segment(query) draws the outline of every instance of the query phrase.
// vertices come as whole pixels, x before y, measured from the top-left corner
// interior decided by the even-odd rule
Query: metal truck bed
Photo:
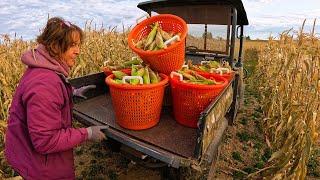
[[[215,153],[222,138],[222,135],[228,125],[228,121],[225,117],[231,106],[233,99],[233,95],[232,81],[228,85],[221,93],[201,114],[199,120],[199,128],[195,129],[186,127],[179,124],[174,120],[170,106],[163,106],[159,123],[155,126],[149,129],[137,131],[125,129],[121,127],[116,123],[109,89],[105,83],[105,77],[104,73],[99,73],[69,80],[74,87],[78,87],[94,83],[97,87],[86,94],[88,98],[84,99],[74,98],[75,104],[73,110],[73,115],[75,119],[86,125],[106,125],[110,127],[105,131],[107,136],[123,144],[144,154],[152,157],[166,163],[171,166],[177,168],[181,166],[188,166],[192,164],[198,163],[203,159],[210,163],[213,157],[214,151]]]
[[[115,116],[112,105],[111,97],[109,93],[105,93],[107,94],[100,95],[83,102],[79,103],[74,106],[74,111],[85,113],[88,116],[103,124],[105,124],[118,131],[130,137],[168,151],[175,154],[185,157],[192,157],[196,144],[196,129],[189,128],[178,124],[173,118],[168,108],[164,108],[159,123],[154,127],[145,130],[141,130],[137,131],[125,129],[121,127],[116,123]]]

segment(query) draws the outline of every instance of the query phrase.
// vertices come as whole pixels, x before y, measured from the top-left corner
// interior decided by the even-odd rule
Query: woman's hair
[[[51,56],[59,60],[62,54],[67,51],[69,47],[71,47],[74,42],[75,44],[73,37],[75,32],[79,33],[80,41],[81,42],[83,41],[84,35],[83,31],[77,26],[67,21],[66,21],[59,17],[53,17],[48,20],[46,25],[43,31],[37,38],[37,42],[44,45]]]

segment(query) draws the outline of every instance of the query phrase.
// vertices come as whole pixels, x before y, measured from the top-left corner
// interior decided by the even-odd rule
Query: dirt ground
[[[222,145],[221,150],[220,156],[217,164],[216,177],[218,179],[239,179],[246,178],[248,174],[256,171],[264,166],[265,162],[269,159],[271,155],[271,151],[265,142],[262,126],[262,112],[257,101],[258,95],[250,85],[246,86],[244,105],[238,114],[237,118],[234,125],[228,127],[227,132]]]

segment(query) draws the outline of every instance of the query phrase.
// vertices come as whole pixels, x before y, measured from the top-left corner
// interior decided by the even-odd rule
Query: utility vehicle
[[[228,127],[228,125],[232,125],[236,117],[242,96],[243,88],[243,81],[242,54],[244,25],[248,25],[247,16],[241,0],[178,0],[174,1],[170,0],[153,0],[139,3],[137,7],[151,15],[155,13],[162,14],[174,14],[184,19],[188,25],[189,33],[186,39],[186,53],[185,60],[192,60],[194,64],[198,64],[204,60],[209,60],[228,61],[236,74],[227,86],[220,94],[201,114],[199,119],[198,128],[188,128],[177,123],[173,117],[172,112],[172,107],[168,106],[163,106],[159,124],[152,128],[139,131],[135,131],[122,128],[115,121],[115,116],[112,105],[109,89],[105,82],[105,76],[103,72],[89,75],[71,80],[71,84],[76,87],[92,84],[96,84],[96,89],[92,90],[87,93],[88,99],[75,99],[75,103],[73,113],[75,119],[86,125],[106,125],[109,127],[105,132],[108,138],[113,141],[113,149],[119,150],[129,158],[141,164],[152,168],[169,167],[171,174],[177,175],[180,169],[184,167],[194,169],[202,175],[212,179],[215,169],[215,165],[219,152],[219,146],[223,138],[224,133]],[[236,42],[240,44],[236,52]]]

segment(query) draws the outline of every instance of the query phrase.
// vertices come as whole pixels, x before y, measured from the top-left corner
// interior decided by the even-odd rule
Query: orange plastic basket
[[[219,77],[219,76],[224,78],[228,80],[228,82],[230,82],[234,75],[234,72],[225,73],[221,75],[218,73],[212,73],[201,71],[197,71],[197,73],[203,76],[208,76]]]
[[[162,105],[163,98],[165,86],[168,82],[168,76],[161,74],[159,75],[162,79],[158,84],[140,85],[117,84],[110,80],[115,79],[113,74],[106,78],[105,82],[109,85],[112,101],[113,106],[116,117],[116,122],[121,126],[128,129],[135,130],[140,130],[150,128],[154,126],[159,122]]]
[[[223,81],[223,84],[215,85],[204,85],[190,84],[181,82],[177,76],[170,78],[170,82],[171,86],[173,101],[173,107],[175,120],[182,125],[194,128],[197,128],[197,123],[201,112],[209,105],[211,101],[215,99],[224,88],[227,84],[228,81],[224,78],[218,76],[216,77],[204,75],[207,78],[214,79],[217,81]]]
[[[145,63],[150,64],[151,68],[159,72],[166,74],[170,74],[171,71],[179,70],[184,63],[185,55],[185,40],[187,33],[187,25],[185,21],[179,17],[174,15],[168,14],[160,14],[162,15],[157,15],[144,20],[135,26],[129,34],[128,37],[128,42],[129,46],[134,52],[140,56],[140,57]],[[143,37],[147,36],[151,30],[150,24],[154,23],[158,22],[162,29],[168,32],[181,33],[180,39],[181,40],[170,45],[165,49],[154,51],[146,51],[135,47],[133,42],[137,42]]]

